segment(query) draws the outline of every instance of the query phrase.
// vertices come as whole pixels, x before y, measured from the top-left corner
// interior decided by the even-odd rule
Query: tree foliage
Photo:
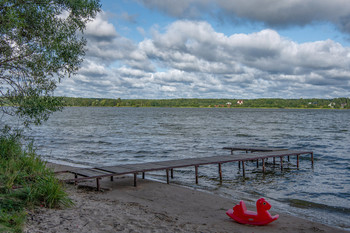
[[[100,9],[99,0],[0,0],[0,102],[1,110],[9,114],[19,116],[26,125],[33,123],[39,124],[42,120],[46,120],[51,113],[59,109],[61,105],[60,99],[53,97],[53,93],[59,81],[76,73],[82,61],[86,41],[82,36],[87,22],[93,18]],[[11,108],[3,107],[10,104]]]
[[[164,99],[119,99],[76,98],[64,97],[63,102],[65,106],[99,107],[193,107],[202,107],[209,108],[207,107],[220,108],[233,108],[237,107],[242,108],[318,108],[329,109],[333,108],[338,109],[350,109],[350,98],[320,99],[285,99],[273,98],[249,99],[241,100],[244,104],[239,104],[237,99]]]

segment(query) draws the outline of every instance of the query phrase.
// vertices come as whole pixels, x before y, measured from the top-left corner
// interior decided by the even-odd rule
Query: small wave
[[[254,137],[252,135],[239,133],[235,135],[238,137]]]
[[[284,199],[283,202],[286,202],[291,206],[304,209],[319,209],[324,211],[335,212],[345,214],[350,214],[350,208],[347,207],[331,206],[324,204],[317,203],[303,200],[297,199]]]
[[[113,143],[105,141],[99,141],[96,143],[100,144],[105,145],[113,145]]]
[[[82,149],[81,154],[84,154],[86,156],[99,156],[103,155],[103,153],[90,150],[83,150]]]

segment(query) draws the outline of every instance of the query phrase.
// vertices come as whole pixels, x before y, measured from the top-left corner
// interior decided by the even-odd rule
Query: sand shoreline
[[[53,210],[42,208],[37,209],[29,214],[27,223],[24,232],[28,233],[47,232],[172,232],[280,232],[349,232],[344,230],[331,227],[281,213],[278,220],[266,226],[254,226],[237,224],[224,213],[239,201],[231,200],[223,197],[170,184],[166,184],[142,179],[138,180],[138,187],[133,187],[132,177],[116,177],[112,183],[109,179],[102,179],[101,186],[104,190],[100,192],[95,191],[95,181],[81,183],[77,186],[67,184],[67,191],[75,204],[72,208]],[[56,170],[65,170],[67,165],[47,164]],[[247,206],[254,211],[255,207]],[[272,207],[270,213],[275,214]]]

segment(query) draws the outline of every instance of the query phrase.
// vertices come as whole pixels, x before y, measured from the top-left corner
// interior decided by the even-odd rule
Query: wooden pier
[[[167,183],[169,184],[169,171],[170,173],[170,177],[173,178],[173,168],[194,167],[195,169],[195,182],[198,183],[198,172],[199,166],[214,164],[218,164],[218,170],[220,181],[222,183],[222,172],[221,165],[225,163],[238,162],[240,167],[242,164],[243,176],[245,176],[245,161],[257,161],[257,166],[259,166],[259,161],[261,161],[262,167],[262,172],[265,172],[265,163],[268,158],[273,158],[274,164],[276,158],[280,158],[280,166],[283,171],[283,158],[288,156],[288,162],[290,156],[296,156],[296,160],[297,168],[299,168],[299,155],[311,155],[311,161],[312,167],[314,162],[313,157],[313,151],[300,151],[281,149],[266,150],[266,148],[254,148],[241,147],[240,150],[251,151],[255,153],[238,154],[223,156],[216,156],[197,158],[192,158],[176,160],[170,160],[157,162],[153,162],[129,164],[113,166],[109,166],[90,168],[82,168],[65,171],[64,172],[74,173],[75,178],[71,179],[66,179],[67,182],[77,182],[89,179],[96,179],[97,190],[100,190],[100,179],[106,177],[110,177],[111,181],[113,181],[113,177],[128,174],[133,174],[134,178],[134,186],[137,186],[137,175],[142,172],[142,178],[145,178],[145,172],[164,170],[166,174]],[[269,151],[267,152],[254,152],[256,151]],[[238,151],[238,148],[234,149]]]

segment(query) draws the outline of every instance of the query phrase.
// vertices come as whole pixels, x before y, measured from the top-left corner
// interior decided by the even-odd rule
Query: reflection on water
[[[224,181],[220,186],[216,165],[211,165],[199,167],[199,184],[195,185],[193,168],[176,169],[172,182],[215,193],[238,200],[242,199],[253,202],[262,195],[271,201],[274,210],[286,212],[324,223],[350,229],[350,132],[350,111],[328,110],[236,109],[197,109],[163,108],[67,108],[62,112],[56,113],[44,125],[34,128],[31,134],[37,144],[38,150],[46,160],[80,166],[97,166],[144,162],[228,154],[222,147],[242,144],[256,146],[281,147],[292,149],[313,150],[315,155],[315,167],[311,169],[309,156],[301,157],[300,167],[297,171],[295,157],[286,165],[282,173],[278,164],[274,166],[271,161],[267,165],[267,172],[263,175],[260,168],[256,168],[256,162],[247,165],[246,179],[243,179],[237,164],[224,164],[222,168]],[[154,172],[151,177],[165,181],[164,172]]]

